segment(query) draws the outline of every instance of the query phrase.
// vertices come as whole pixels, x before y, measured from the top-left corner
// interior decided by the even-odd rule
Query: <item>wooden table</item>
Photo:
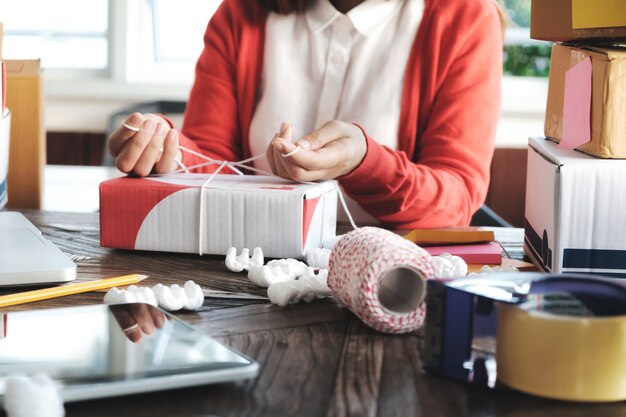
[[[487,391],[471,388],[464,384],[425,373],[420,360],[421,332],[397,336],[382,334],[367,328],[345,308],[330,300],[322,300],[281,308],[260,302],[206,299],[203,309],[194,313],[179,313],[182,319],[199,327],[222,342],[254,358],[260,365],[260,375],[253,380],[147,394],[66,404],[67,417],[177,416],[182,417],[217,416],[359,416],[425,416],[482,416],[538,417],[543,416],[626,416],[626,404],[586,405],[546,400],[507,390]],[[183,282],[190,278],[207,288],[263,294],[260,290],[249,283],[245,276],[228,272],[223,265],[223,257],[213,257],[113,250],[99,248],[98,214],[73,213],[25,212],[31,221],[76,262],[81,279],[101,278],[135,272],[148,273],[150,277],[145,284]],[[10,308],[16,310],[100,303],[104,293],[87,293]],[[508,248],[519,255],[519,243]]]

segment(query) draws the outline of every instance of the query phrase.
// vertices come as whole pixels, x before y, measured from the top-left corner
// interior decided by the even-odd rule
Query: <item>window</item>
[[[152,46],[154,53],[154,64],[178,63],[188,64],[196,61],[202,49],[202,39],[208,22],[220,4],[222,0],[147,0],[150,6],[152,20],[154,29]]]
[[[44,0],[1,0],[0,11],[5,28],[4,58],[42,58],[42,66],[48,69],[70,70],[92,70],[78,72],[84,78],[104,76],[119,82],[191,83],[194,65],[202,49],[202,38],[208,22],[222,0],[57,0],[53,2]],[[61,71],[52,71],[52,77],[64,78]],[[71,76],[75,76],[77,71],[70,71]]]
[[[203,47],[203,37],[207,24],[222,0],[143,0],[128,7],[128,18],[135,24],[129,28],[126,60],[127,64],[126,75],[129,81],[142,83],[151,82],[181,83],[190,84],[193,78],[194,67]]]
[[[511,20],[511,24],[507,31],[505,38],[504,59],[504,72],[507,75],[520,76],[532,76],[547,77],[549,73],[551,46],[549,42],[530,40],[530,14],[531,0],[505,0],[506,10]]]
[[[541,135],[543,131],[545,106],[547,95],[551,45],[550,43],[530,39],[530,16],[531,0],[503,0],[511,22],[506,31],[504,51],[504,76],[502,95],[502,109],[496,139],[497,146],[510,147],[526,147],[528,136]]]
[[[0,14],[4,23],[5,37],[3,54],[5,58],[42,58],[42,66],[49,68],[63,68],[105,70],[108,66],[108,0],[83,1],[79,0],[1,0],[0,5]]]

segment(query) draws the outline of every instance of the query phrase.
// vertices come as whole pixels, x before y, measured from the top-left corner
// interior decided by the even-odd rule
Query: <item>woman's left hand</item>
[[[333,179],[348,174],[361,164],[367,152],[367,146],[365,136],[359,127],[352,124],[334,120],[326,123],[319,129],[299,139],[296,143],[292,143],[292,129],[290,125],[282,122],[280,131],[272,140],[266,152],[267,159],[273,173],[284,178],[300,181],[311,181]],[[300,149],[296,150],[299,145]]]

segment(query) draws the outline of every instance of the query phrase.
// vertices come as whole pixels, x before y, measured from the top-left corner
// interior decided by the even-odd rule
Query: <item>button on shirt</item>
[[[319,128],[327,121],[334,120],[358,123],[378,142],[393,149],[398,148],[398,129],[405,72],[411,49],[422,14],[424,0],[367,0],[344,14],[336,10],[329,0],[319,0],[303,13],[284,15],[270,13],[267,20],[263,70],[261,78],[260,97],[250,127],[250,147],[252,155],[263,154],[284,120],[294,126],[294,140]],[[266,159],[254,161],[257,168],[271,170]]]

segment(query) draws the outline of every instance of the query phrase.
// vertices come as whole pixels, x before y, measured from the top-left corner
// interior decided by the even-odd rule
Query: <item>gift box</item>
[[[529,143],[525,214],[525,235],[524,250],[538,267],[547,272],[581,272],[626,278],[626,219],[622,211],[626,204],[626,160],[605,160],[593,157],[580,152],[559,147],[554,142],[541,138],[530,138]]]
[[[620,47],[574,46],[555,44],[552,49],[552,53],[544,132],[547,137],[558,142],[570,142],[572,147],[595,156],[606,158],[626,158],[626,119],[623,115],[626,101],[626,48]]]
[[[626,39],[626,8],[623,0],[531,0],[531,11],[530,36],[534,39],[550,41],[566,41],[610,39]]]
[[[337,183],[333,181],[301,184],[269,176],[216,175],[210,182],[208,174],[170,174],[165,176],[140,178],[124,177],[103,182],[100,186],[100,218],[101,246],[113,248],[223,255],[230,247],[247,248],[261,247],[266,257],[281,258],[302,258],[309,249],[322,247],[324,242],[336,237]]]

